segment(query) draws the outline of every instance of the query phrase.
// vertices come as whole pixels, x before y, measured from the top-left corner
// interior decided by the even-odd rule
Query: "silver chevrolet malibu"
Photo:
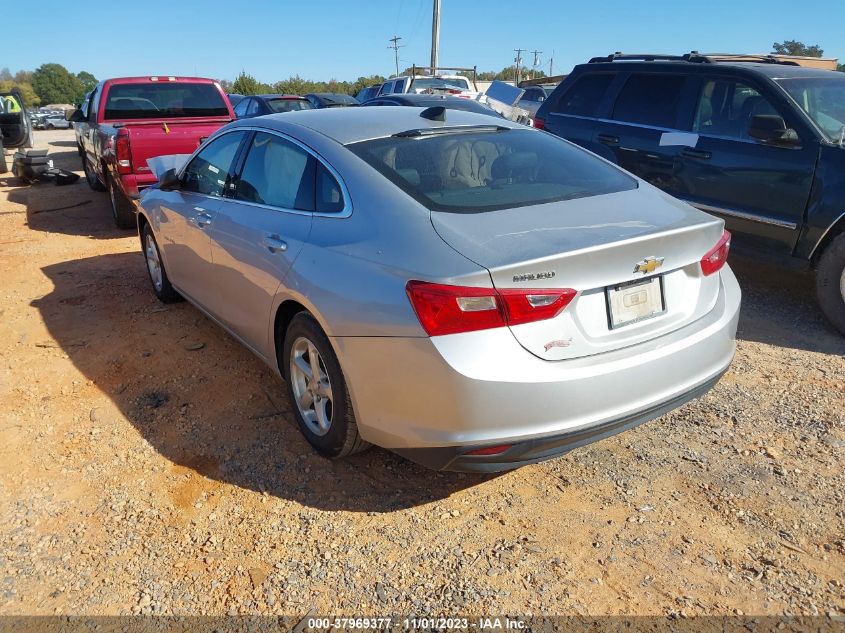
[[[728,368],[734,355],[740,291],[726,260],[731,240],[721,221],[678,201],[586,151],[549,134],[480,114],[437,108],[381,107],[316,110],[254,118],[229,124],[204,143],[178,171],[168,171],[143,195],[137,220],[154,294],[165,303],[185,297],[245,345],[283,377],[299,428],[318,452],[329,457],[343,457],[374,443],[436,470],[499,471],[546,459],[652,419],[706,392]]]

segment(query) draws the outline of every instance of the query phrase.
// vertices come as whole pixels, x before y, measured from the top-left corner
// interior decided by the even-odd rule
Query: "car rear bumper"
[[[546,459],[657,417],[708,390],[726,370],[733,358],[741,292],[733,274],[726,265],[720,273],[720,291],[715,307],[704,317],[676,331],[641,344],[587,357],[555,362],[540,359],[522,348],[507,328],[432,338],[340,337],[332,339],[348,382],[360,433],[364,439],[436,469],[497,471]],[[492,445],[512,445],[500,455],[466,456],[466,451]]]
[[[140,191],[157,183],[158,181],[154,174],[126,174],[120,176],[120,180],[121,186],[126,196],[131,199],[137,201],[140,196]]]

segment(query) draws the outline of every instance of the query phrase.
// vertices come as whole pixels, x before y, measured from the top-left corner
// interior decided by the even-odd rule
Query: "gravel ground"
[[[815,309],[810,275],[779,270],[731,256],[745,294],[736,361],[717,387],[701,399],[646,425],[555,460],[494,477],[432,473],[378,448],[338,463],[315,456],[297,431],[282,387],[258,360],[188,304],[161,306],[150,291],[136,236],[113,229],[106,195],[89,190],[86,184],[24,186],[0,176],[0,538],[0,614],[303,614],[310,609],[336,615],[451,612],[534,614],[743,614],[845,614],[845,458],[845,340],[829,328]],[[55,131],[38,136],[58,165],[80,170],[72,131]]]

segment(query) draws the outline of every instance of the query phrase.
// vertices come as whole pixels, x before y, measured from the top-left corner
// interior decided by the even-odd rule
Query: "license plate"
[[[657,276],[645,280],[631,282],[606,288],[609,322],[610,328],[613,329],[659,315],[665,311],[665,303],[663,293],[662,276]]]

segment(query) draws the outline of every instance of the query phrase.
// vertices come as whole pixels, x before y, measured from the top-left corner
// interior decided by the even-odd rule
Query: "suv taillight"
[[[533,122],[533,127],[537,129],[544,129],[545,125],[545,123],[544,119],[534,117]]]
[[[130,143],[128,136],[119,135],[116,140],[115,150],[117,163],[117,170],[119,174],[128,174],[132,173],[132,167]]]
[[[459,333],[527,323],[553,318],[569,305],[577,293],[571,289],[502,289],[455,286],[418,281],[409,281],[406,286],[407,293],[423,329],[431,336]]]
[[[704,275],[707,276],[717,272],[723,267],[727,260],[730,248],[731,235],[729,231],[724,230],[720,239],[714,247],[704,255],[700,262],[701,268]]]

